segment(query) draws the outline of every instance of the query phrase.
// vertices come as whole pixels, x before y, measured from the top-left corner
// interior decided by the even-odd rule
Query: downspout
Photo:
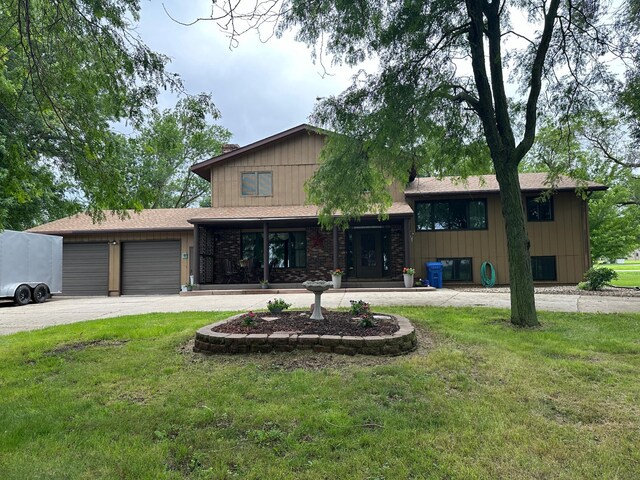
[[[587,199],[583,203],[583,213],[584,231],[586,237],[583,244],[585,245],[585,266],[584,271],[586,272],[592,265],[591,255],[590,234],[588,214],[588,202],[593,192],[587,192]]]

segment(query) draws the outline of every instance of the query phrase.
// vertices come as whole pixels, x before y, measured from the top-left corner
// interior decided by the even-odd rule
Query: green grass
[[[253,479],[594,478],[636,479],[640,466],[640,315],[541,314],[542,329],[517,331],[506,322],[507,312],[498,309],[408,308],[388,309],[411,318],[418,327],[423,348],[411,355],[375,361],[368,357],[332,357],[327,366],[318,366],[319,353],[209,357],[192,354],[182,348],[198,327],[226,316],[218,313],[154,314],[80,323],[0,338],[0,478],[5,480],[38,478]]]
[[[625,262],[625,264],[617,264],[603,265],[614,270],[618,273],[618,278],[611,282],[613,286],[628,287],[640,287],[640,262]]]

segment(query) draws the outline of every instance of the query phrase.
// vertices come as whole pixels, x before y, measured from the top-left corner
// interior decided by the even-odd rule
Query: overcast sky
[[[170,71],[180,74],[189,93],[210,92],[222,115],[220,123],[233,133],[232,141],[242,146],[308,121],[317,97],[339,94],[349,85],[352,72],[345,67],[328,67],[332,76],[322,76],[322,66],[313,64],[310,51],[304,44],[295,42],[291,35],[283,39],[273,38],[262,44],[254,31],[242,36],[238,48],[229,49],[229,41],[213,21],[200,22],[192,26],[183,26],[173,21],[164,11],[163,3],[170,15],[183,22],[189,22],[199,17],[208,17],[210,10],[210,0],[151,0],[142,2],[141,23],[137,31],[150,48],[171,58]],[[164,93],[160,100],[160,108],[169,108],[175,104],[175,97]]]

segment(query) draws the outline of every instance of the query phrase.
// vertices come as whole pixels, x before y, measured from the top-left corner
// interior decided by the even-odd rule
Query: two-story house
[[[95,225],[87,215],[77,215],[36,227],[31,231],[64,236],[63,290],[65,294],[103,295],[173,293],[192,276],[199,288],[221,288],[225,285],[253,284],[266,279],[271,283],[297,286],[306,279],[328,279],[333,268],[346,270],[345,285],[400,285],[402,266],[415,266],[417,276],[425,276],[425,262],[437,260],[443,262],[445,283],[480,284],[480,266],[485,260],[494,264],[498,284],[509,284],[505,233],[497,184],[494,176],[472,177],[463,182],[450,178],[418,178],[406,185],[392,188],[393,203],[387,220],[379,221],[376,215],[366,215],[345,230],[324,231],[318,224],[317,207],[305,204],[304,182],[314,173],[326,137],[313,127],[302,125],[246,146],[226,149],[223,154],[193,166],[192,171],[211,182],[211,208],[145,210],[124,220],[109,214],[104,222]],[[565,284],[577,283],[590,264],[587,202],[576,195],[576,181],[560,177],[552,196],[542,201],[539,194],[548,189],[545,174],[521,174],[521,182],[531,246],[534,281]],[[587,192],[607,187],[589,182]]]

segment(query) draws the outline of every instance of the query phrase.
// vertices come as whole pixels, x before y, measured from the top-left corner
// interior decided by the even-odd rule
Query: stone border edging
[[[407,353],[415,349],[417,345],[417,340],[414,327],[407,318],[397,315],[385,314],[396,318],[399,326],[399,330],[390,335],[374,336],[344,336],[277,333],[269,334],[233,334],[211,331],[215,327],[233,320],[243,315],[242,313],[221,321],[208,325],[197,330],[193,352],[216,354],[262,353],[276,351],[290,352],[297,349],[318,352],[352,355],[358,354],[373,355],[397,355]]]

